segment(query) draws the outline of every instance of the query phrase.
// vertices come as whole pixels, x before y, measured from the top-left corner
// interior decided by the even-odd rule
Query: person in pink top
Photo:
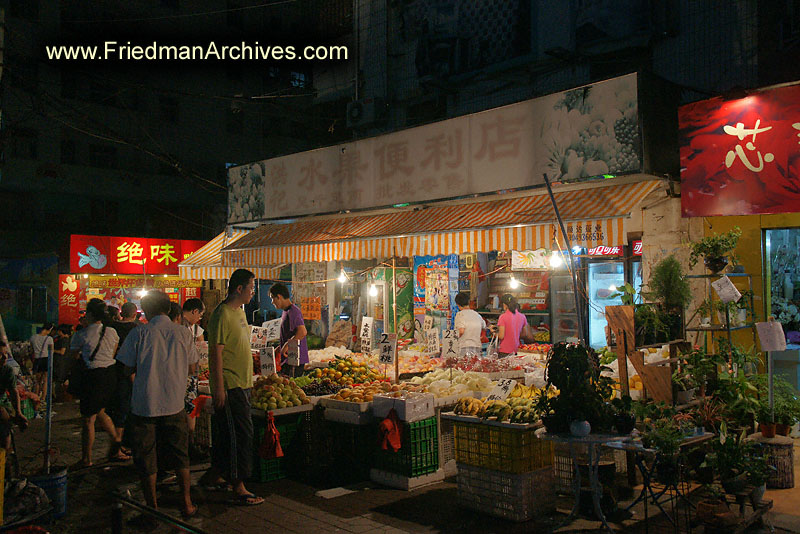
[[[506,294],[501,297],[501,302],[504,312],[498,320],[497,327],[497,334],[500,341],[498,349],[498,356],[504,357],[515,353],[520,344],[520,336],[525,324],[526,320],[525,316],[519,310],[519,306],[515,298],[511,294]]]

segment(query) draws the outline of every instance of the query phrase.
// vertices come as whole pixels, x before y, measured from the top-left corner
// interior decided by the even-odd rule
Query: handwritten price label
[[[379,362],[382,364],[393,364],[396,358],[397,346],[397,334],[392,334],[382,333],[379,345],[380,350],[379,357]]]
[[[299,341],[288,342],[288,347],[287,364],[291,366],[300,366],[299,357]]]
[[[262,376],[269,376],[272,374],[276,373],[275,352],[274,347],[270,347],[259,351],[260,365],[260,372]]]
[[[443,331],[443,344],[442,351],[443,357],[454,356],[458,356],[458,352],[459,344],[458,340],[457,331],[453,329],[448,329]]]
[[[251,325],[250,340],[251,349],[258,350],[266,348],[268,342],[267,335],[267,329],[262,327],[252,326]]]
[[[274,319],[274,320],[263,322],[262,327],[265,331],[264,336],[267,342],[271,341],[275,341],[279,340],[280,335],[280,331],[281,319]]]
[[[374,318],[368,317],[364,316],[362,320],[361,333],[361,351],[365,353],[370,353],[372,349],[373,329]]]
[[[487,398],[487,401],[492,400],[505,400],[517,384],[516,380],[510,379],[500,379],[497,384],[492,390]]]
[[[720,299],[724,303],[737,302],[741,298],[741,294],[731,281],[726,275],[711,284],[717,293]]]
[[[438,330],[434,328],[426,330],[426,347],[428,352],[432,352],[437,353],[440,351],[440,347],[439,343],[440,339]]]

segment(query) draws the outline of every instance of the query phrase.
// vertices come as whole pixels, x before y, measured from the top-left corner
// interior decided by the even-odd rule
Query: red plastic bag
[[[392,408],[385,419],[379,424],[379,444],[382,449],[387,450],[391,449],[393,452],[397,452],[401,447],[402,443],[402,424],[394,408]]]
[[[274,418],[272,412],[268,412],[267,424],[262,442],[259,448],[259,456],[263,459],[269,459],[284,457],[280,442],[280,434],[275,425]]]

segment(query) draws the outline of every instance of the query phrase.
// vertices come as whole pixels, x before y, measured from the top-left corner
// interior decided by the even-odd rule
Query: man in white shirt
[[[186,518],[196,515],[197,507],[191,502],[188,445],[188,431],[184,409],[185,382],[191,366],[197,363],[199,357],[189,330],[169,320],[170,300],[166,294],[158,291],[150,291],[140,302],[149,323],[131,331],[117,354],[117,360],[135,371],[131,404],[130,432],[133,446],[134,462],[139,470],[146,502],[150,507],[157,508],[156,489],[156,479],[159,461],[163,462],[162,469],[176,469],[182,490],[183,504],[182,515]]]
[[[456,315],[454,323],[459,339],[460,355],[463,356],[470,352],[476,355],[480,355],[482,351],[481,333],[486,328],[486,324],[483,318],[469,306],[469,294],[465,292],[461,292],[456,296],[455,301],[460,310]]]

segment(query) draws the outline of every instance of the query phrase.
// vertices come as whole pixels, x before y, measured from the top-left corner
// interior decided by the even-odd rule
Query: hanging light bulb
[[[147,293],[146,289],[141,289],[138,294],[140,298],[143,298]]]
[[[612,291],[617,291],[617,287],[613,284],[609,286],[609,290]]]
[[[370,287],[369,292],[369,296],[372,297],[376,297],[378,294],[378,289],[376,285],[374,284],[373,283]]]
[[[345,272],[346,271],[342,270],[338,278],[338,282],[343,284],[344,283],[347,281],[347,277]]]
[[[556,268],[560,267],[563,263],[563,261],[558,251],[554,251],[552,254],[550,259],[550,263],[551,267]]]
[[[512,276],[510,280],[510,284],[509,284],[511,289],[516,289],[519,287],[519,283],[516,278]]]

